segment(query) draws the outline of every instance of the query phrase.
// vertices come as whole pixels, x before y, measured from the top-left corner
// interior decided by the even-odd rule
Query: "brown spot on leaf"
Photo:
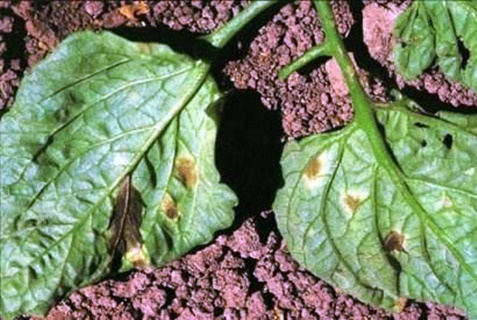
[[[401,252],[405,251],[403,246],[404,240],[404,235],[396,231],[392,231],[385,237],[384,242],[384,246],[386,251],[397,251]]]
[[[190,157],[180,157],[176,162],[176,173],[178,177],[182,182],[185,186],[189,188],[194,186],[197,182],[197,171],[195,161]]]
[[[167,193],[164,196],[161,204],[162,210],[169,219],[173,220],[177,219],[179,215],[179,210],[178,212],[177,206],[173,198]]]
[[[315,157],[314,158],[310,160],[305,170],[305,175],[310,179],[316,178],[316,177],[320,175],[322,168],[322,164],[319,158]]]
[[[346,194],[344,199],[344,203],[349,211],[352,213],[354,213],[358,207],[362,202],[362,198],[357,195],[353,195],[348,193],[349,194]]]

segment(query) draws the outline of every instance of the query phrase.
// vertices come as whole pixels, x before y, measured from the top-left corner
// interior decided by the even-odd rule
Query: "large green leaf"
[[[442,113],[434,117],[419,114],[402,101],[391,107],[374,110],[382,130],[381,136],[371,136],[363,118],[338,131],[317,135],[287,144],[281,162],[286,185],[278,192],[274,205],[279,227],[293,256],[304,266],[315,274],[364,301],[376,305],[399,310],[403,305],[403,298],[434,301],[463,308],[472,318],[477,316],[477,116]]]
[[[195,246],[211,240],[214,232],[231,224],[236,198],[229,188],[219,183],[219,175],[214,165],[214,148],[217,129],[215,109],[211,106],[220,96],[214,80],[207,77],[209,65],[202,61],[195,61],[160,44],[132,43],[110,33],[82,32],[69,37],[48,57],[23,79],[12,110],[3,116],[0,123],[1,145],[1,228],[0,233],[1,265],[1,291],[0,314],[7,319],[21,313],[44,314],[55,300],[76,288],[100,279],[110,272],[115,260],[123,271],[133,266],[159,265],[183,254]]]
[[[397,43],[394,49],[394,58],[398,71],[406,77],[412,79],[421,74],[434,63],[436,58],[441,71],[452,80],[462,82],[477,92],[477,0],[424,0],[422,1],[414,1],[412,5],[398,17],[395,27],[395,35],[397,39]]]

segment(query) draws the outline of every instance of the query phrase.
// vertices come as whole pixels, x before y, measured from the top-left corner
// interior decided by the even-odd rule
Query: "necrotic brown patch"
[[[197,172],[195,163],[192,157],[183,157],[179,158],[176,162],[176,173],[178,177],[182,182],[185,186],[189,188],[194,186],[196,184],[197,180]]]
[[[403,252],[404,250],[403,244],[404,240],[404,235],[396,231],[391,231],[386,237],[384,240],[384,246],[386,251],[398,251]]]
[[[161,204],[162,210],[169,219],[177,219],[179,215],[179,211],[178,210],[175,202],[173,198],[167,193],[166,192],[163,199]]]
[[[344,203],[351,213],[354,213],[359,205],[361,204],[362,200],[360,197],[351,195],[352,194],[346,194],[345,198],[344,199]]]
[[[305,174],[307,177],[307,178],[311,179],[315,178],[320,175],[322,167],[322,163],[321,163],[320,159],[315,157],[309,162],[306,169],[305,170]]]

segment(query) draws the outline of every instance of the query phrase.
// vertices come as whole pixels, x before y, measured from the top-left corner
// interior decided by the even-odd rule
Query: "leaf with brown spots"
[[[357,121],[338,131],[326,133],[287,143],[281,163],[286,185],[278,192],[273,208],[277,216],[279,228],[295,258],[305,267],[317,275],[366,302],[395,310],[399,307],[396,303],[401,298],[436,301],[445,304],[453,304],[455,298],[459,307],[473,312],[473,301],[477,301],[477,232],[477,188],[477,135],[475,131],[476,115],[459,116],[440,113],[435,118],[418,114],[411,104],[400,107],[377,108],[375,112],[381,127],[386,129],[378,138],[385,142],[391,163],[373,149],[369,137],[361,124]],[[442,142],[448,134],[454,137],[451,149]],[[423,138],[428,142],[425,148],[420,145]],[[426,126],[414,126],[417,121]],[[462,288],[465,295],[455,288]],[[430,283],[437,283],[431,289]]]
[[[338,32],[329,2],[314,0],[325,34],[325,40],[282,70],[280,74],[289,74],[304,64],[320,56],[333,57],[348,89],[354,112],[354,120],[342,129],[288,142],[283,151],[281,163],[285,184],[278,192],[273,206],[278,222],[278,227],[291,253],[299,263],[319,277],[366,303],[396,311],[402,309],[407,298],[456,306],[465,310],[471,318],[477,318],[477,174],[477,115],[440,112],[431,115],[423,114],[419,105],[395,91],[395,100],[387,103],[376,103],[371,100],[357,75],[356,67],[346,53],[346,48]],[[466,32],[467,40],[476,38],[467,26],[475,22],[475,1],[414,1],[412,8],[432,7],[433,13],[449,18],[446,11],[451,10],[454,17],[460,17],[462,21],[453,21],[459,32]],[[410,21],[418,22],[407,36],[415,34],[433,43],[433,38],[423,33],[418,25],[429,17],[418,14],[407,14]],[[438,50],[455,50],[454,45],[439,47]],[[441,27],[450,25],[444,18]]]

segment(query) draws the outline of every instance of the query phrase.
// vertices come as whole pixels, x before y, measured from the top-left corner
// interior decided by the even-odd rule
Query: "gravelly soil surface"
[[[211,244],[163,268],[132,272],[78,291],[59,303],[48,315],[48,319],[302,319],[461,319],[465,316],[458,310],[429,303],[409,302],[401,313],[394,315],[365,305],[336,290],[297,266],[288,253],[276,229],[272,212],[260,212],[264,207],[251,205],[236,227],[222,234]],[[316,14],[309,1],[299,1],[277,9],[272,17],[249,41],[244,37],[239,56],[224,62],[224,67],[218,76],[225,89],[245,89],[258,92],[265,107],[281,114],[284,139],[291,139],[343,125],[353,117],[352,108],[333,61],[324,61],[293,75],[286,81],[278,81],[275,72],[315,44],[323,41],[323,34],[316,20]],[[10,107],[20,78],[26,70],[34,65],[71,32],[82,29],[136,29],[161,27],[198,33],[209,32],[233,16],[246,5],[247,1],[109,1],[0,1],[0,109]],[[400,87],[409,86],[436,94],[441,101],[455,105],[477,106],[476,94],[448,82],[434,70],[413,82],[406,82],[396,75],[389,59],[390,46],[389,25],[394,16],[407,5],[409,1],[364,1],[362,13],[365,39],[371,56],[386,68],[390,78]],[[334,1],[333,8],[338,20],[341,34],[348,35],[356,25],[356,7],[344,1]],[[382,81],[361,70],[361,74],[369,94],[376,100],[387,101],[389,88]]]

